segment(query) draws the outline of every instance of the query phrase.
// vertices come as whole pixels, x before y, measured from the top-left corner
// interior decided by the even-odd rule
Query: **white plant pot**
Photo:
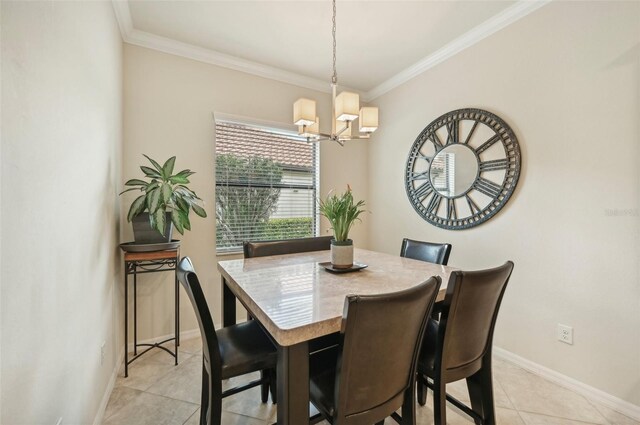
[[[353,245],[353,241],[349,239],[349,240],[342,242],[338,242],[332,239],[331,246],[331,262],[334,268],[345,269],[351,268],[353,265],[354,249]]]

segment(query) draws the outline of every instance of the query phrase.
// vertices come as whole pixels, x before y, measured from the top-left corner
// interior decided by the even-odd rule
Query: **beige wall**
[[[2,408],[0,422],[4,424],[55,424],[61,416],[64,424],[87,424],[93,422],[116,363],[117,331],[114,327],[115,285],[119,283],[119,204],[117,193],[121,180],[122,44],[110,2],[2,2],[2,135],[1,189],[2,215],[1,287],[2,292],[1,393]],[[99,364],[102,341],[106,343],[105,364]]]
[[[640,2],[553,2],[375,101],[385,118],[369,149],[370,248],[397,254],[402,237],[453,243],[451,265],[472,269],[498,265],[508,259],[515,260],[515,270],[502,307],[495,340],[496,345],[635,404],[640,404],[640,281],[638,260],[640,255],[640,175],[638,164],[640,149],[640,94],[639,90]],[[464,107],[480,107],[498,114],[511,125],[519,139],[523,155],[523,172],[514,197],[497,216],[479,227],[464,231],[444,231],[430,225],[413,212],[404,190],[403,171],[411,144],[427,124],[445,112]],[[555,340],[557,323],[574,326],[574,346],[563,344]],[[607,211],[618,209],[624,215],[610,215]]]
[[[235,257],[216,257],[215,245],[214,146],[214,122],[211,113],[218,112],[290,124],[292,117],[292,104],[299,96],[317,99],[321,122],[329,124],[330,95],[131,45],[125,45],[124,66],[124,135],[125,141],[123,179],[138,177],[142,174],[138,167],[144,162],[143,153],[162,161],[173,155],[177,156],[176,169],[189,168],[197,172],[191,179],[193,189],[206,201],[207,219],[192,218],[192,230],[182,237],[181,255],[192,257],[216,320],[220,323],[220,277],[216,268],[216,261]],[[366,174],[368,141],[356,141],[343,148],[327,142],[321,146],[321,192],[325,193],[332,188],[342,189],[350,182],[356,196],[367,199],[368,193]],[[142,278],[139,288],[139,330],[141,339],[148,339],[171,333],[173,293],[170,276],[149,275]],[[184,295],[181,304],[181,329],[186,332],[197,328],[192,308]],[[366,246],[368,241],[365,223],[354,229],[353,236],[358,246]],[[130,225],[125,224],[123,241],[133,240]],[[135,195],[123,199],[124,215]]]

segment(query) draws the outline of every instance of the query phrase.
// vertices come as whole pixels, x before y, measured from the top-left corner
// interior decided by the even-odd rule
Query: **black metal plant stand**
[[[178,248],[169,250],[148,252],[126,252],[124,259],[125,273],[124,277],[125,289],[125,371],[125,377],[128,377],[128,366],[142,355],[154,348],[159,348],[172,355],[175,359],[175,365],[178,364],[179,330],[179,284],[176,272],[179,259],[179,246]],[[175,292],[175,336],[155,343],[138,343],[137,336],[137,274],[164,272],[166,271],[173,271],[175,276],[174,282]],[[133,275],[133,310],[134,356],[129,360],[128,345],[129,336],[128,309],[129,275]],[[171,341],[175,341],[175,352],[162,345]],[[147,347],[144,351],[138,352],[138,347]]]

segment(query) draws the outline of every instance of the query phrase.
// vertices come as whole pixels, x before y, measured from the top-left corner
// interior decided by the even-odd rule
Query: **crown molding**
[[[214,65],[326,93],[331,93],[330,83],[325,81],[226,54],[135,29],[131,17],[128,0],[112,0],[115,14],[124,42]],[[433,67],[538,9],[553,0],[519,0],[518,2],[462,35],[440,49],[390,78],[367,92],[345,88],[359,94],[364,102],[369,102],[412,79]]]
[[[133,30],[133,26],[129,7],[128,0],[112,0],[112,3],[117,22],[120,30],[123,41],[126,41],[127,36]]]
[[[552,0],[521,0],[470,30],[438,50],[390,78],[366,93],[364,101],[370,101],[384,94],[450,58],[467,48],[522,18],[550,2]]]
[[[127,43],[202,62],[294,85],[326,93],[331,93],[331,87],[329,82],[305,76],[278,68],[200,47],[136,29],[133,26],[128,0],[112,0],[113,5],[123,41]],[[356,90],[348,89],[359,93],[365,95]]]
[[[288,71],[211,50],[142,31],[134,29],[126,37],[125,42],[135,45],[155,50],[230,69],[314,90],[328,93],[332,92],[328,82],[308,77]]]

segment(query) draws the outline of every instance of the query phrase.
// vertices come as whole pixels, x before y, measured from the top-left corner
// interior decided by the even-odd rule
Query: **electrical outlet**
[[[557,338],[558,340],[567,344],[572,345],[573,343],[573,328],[569,326],[560,324],[558,324],[557,331]]]
[[[101,345],[100,356],[100,364],[101,366],[104,365],[105,357],[105,351],[106,341],[103,341]]]

